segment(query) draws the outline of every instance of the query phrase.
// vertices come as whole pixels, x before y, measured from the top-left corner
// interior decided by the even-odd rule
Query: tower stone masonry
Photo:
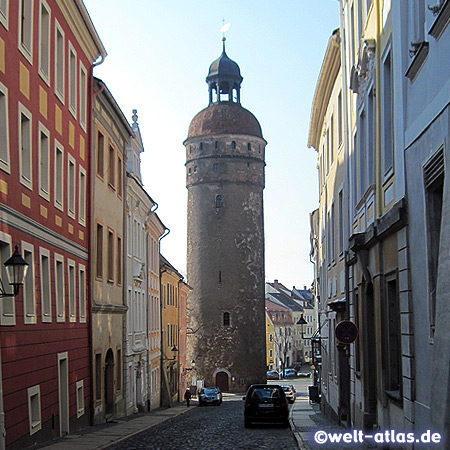
[[[240,95],[241,76],[239,66],[226,55],[224,39],[222,55],[211,64],[206,81],[209,88],[209,105],[195,116],[190,125],[186,142],[186,184],[188,191],[188,220],[187,271],[188,283],[193,289],[189,294],[187,304],[187,361],[195,361],[195,369],[191,375],[204,382],[204,386],[219,386],[223,391],[243,392],[251,383],[266,383],[264,239],[263,203],[265,142],[259,123],[253,114],[241,106]]]

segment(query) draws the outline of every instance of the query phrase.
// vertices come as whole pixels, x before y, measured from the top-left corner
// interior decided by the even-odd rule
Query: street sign
[[[346,344],[350,344],[354,342],[358,335],[358,327],[352,322],[348,320],[345,320],[338,323],[335,330],[335,335],[337,339],[340,343]]]

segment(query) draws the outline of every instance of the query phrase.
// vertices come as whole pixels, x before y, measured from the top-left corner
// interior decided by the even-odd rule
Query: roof
[[[301,312],[303,311],[303,307],[298,303],[294,300],[292,299],[288,296],[280,292],[281,293],[269,293],[267,294],[269,299],[271,297],[281,303],[288,308],[293,311],[297,311]]]
[[[240,69],[237,63],[230,59],[227,55],[224,46],[221,56],[217,59],[211,63],[209,70],[208,76],[206,80],[209,81],[209,79],[220,76],[233,77],[237,79],[240,83],[242,81],[242,77],[240,73]]]
[[[188,133],[188,138],[204,136],[228,134],[234,134],[254,136],[263,138],[260,124],[254,115],[249,111],[238,104],[231,102],[218,102],[210,105],[198,113],[191,122]]]

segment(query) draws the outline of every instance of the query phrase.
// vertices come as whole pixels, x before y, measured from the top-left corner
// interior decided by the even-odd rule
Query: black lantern
[[[307,323],[307,322],[304,318],[302,313],[300,316],[300,318],[297,322],[298,325],[301,325],[301,336],[303,340],[304,338],[303,325],[306,325]]]
[[[0,288],[0,298],[7,297],[18,296],[20,286],[22,286],[25,278],[28,267],[28,263],[23,259],[18,250],[18,246],[16,244],[15,250],[12,256],[4,263],[8,277],[9,281],[9,285],[13,286],[13,293],[6,293],[2,280],[0,280],[1,285]]]

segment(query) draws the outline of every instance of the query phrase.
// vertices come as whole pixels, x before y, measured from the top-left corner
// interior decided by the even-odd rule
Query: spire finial
[[[226,42],[225,32],[229,29],[231,24],[229,23],[225,23],[225,19],[223,17],[223,26],[221,27],[220,32],[222,32],[222,37],[223,51],[225,54],[225,40]]]
[[[133,115],[132,116],[133,124],[137,124],[138,117],[137,114],[137,109],[133,109],[132,111]]]

